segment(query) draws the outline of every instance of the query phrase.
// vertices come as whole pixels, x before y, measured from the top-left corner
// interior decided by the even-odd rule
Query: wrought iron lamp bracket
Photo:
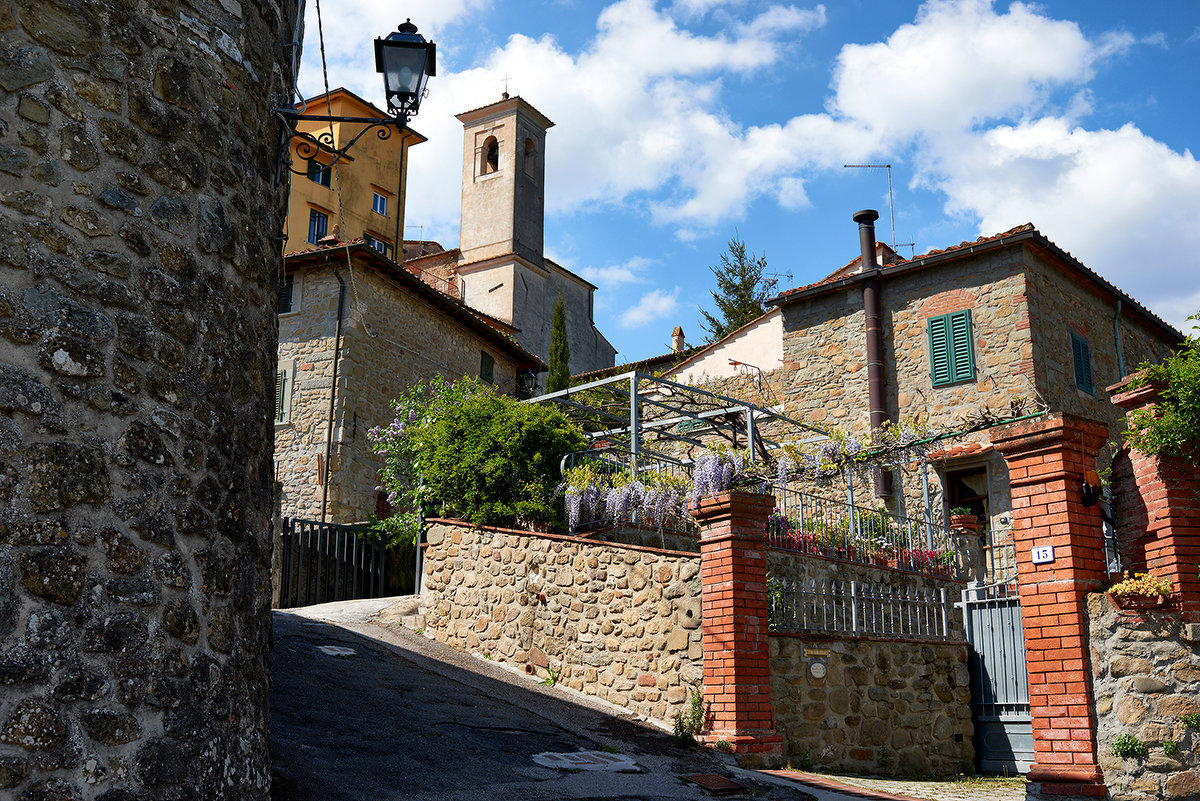
[[[277,113],[285,126],[284,140],[300,139],[294,145],[295,154],[305,160],[315,158],[319,152],[333,157],[331,161],[322,163],[322,169],[326,169],[349,157],[349,151],[368,132],[374,131],[378,139],[386,140],[391,137],[393,128],[401,131],[407,126],[408,118],[406,114],[400,114],[395,117],[352,117],[304,114],[293,109],[276,109]],[[334,147],[334,138],[332,132],[327,130],[315,135],[309,132],[297,130],[296,125],[300,121],[311,122],[362,124],[366,126],[341,148]],[[291,155],[293,147],[290,141],[285,141],[280,153],[280,166],[285,166],[292,174],[307,175],[307,169],[294,169]]]

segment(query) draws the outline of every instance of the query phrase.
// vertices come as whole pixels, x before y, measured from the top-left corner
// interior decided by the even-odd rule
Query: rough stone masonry
[[[288,101],[286,76],[295,11],[270,0],[0,0],[0,797],[36,800],[266,799],[269,782],[267,719],[272,426],[270,405],[275,353],[279,234],[286,187],[274,188],[276,128],[269,109]]]

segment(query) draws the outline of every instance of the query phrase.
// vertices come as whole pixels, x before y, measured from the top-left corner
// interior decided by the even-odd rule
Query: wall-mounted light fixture
[[[386,37],[374,39],[376,70],[383,75],[389,117],[352,117],[308,114],[303,106],[276,110],[285,127],[277,164],[277,182],[283,166],[296,175],[307,175],[307,167],[298,170],[292,166],[292,140],[299,139],[295,146],[296,155],[303,159],[315,158],[320,153],[330,160],[321,159],[322,168],[328,168],[344,158],[357,141],[370,131],[375,131],[379,139],[387,140],[394,130],[402,131],[407,125],[409,118],[416,115],[427,92],[427,80],[436,74],[436,45],[419,34],[415,25],[408,20]],[[335,147],[334,131],[326,130],[316,135],[296,128],[299,122],[349,123],[365,125],[343,147]]]

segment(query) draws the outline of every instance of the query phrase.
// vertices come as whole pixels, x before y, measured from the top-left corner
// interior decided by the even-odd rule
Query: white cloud
[[[735,3],[719,12],[723,15],[742,13],[744,18],[709,36],[689,30],[651,0],[618,0],[599,12],[594,38],[579,52],[567,52],[553,36],[513,35],[471,67],[457,68],[439,52],[439,75],[430,81],[429,96],[411,125],[430,140],[412,151],[407,222],[425,225],[428,237],[453,240],[459,215],[462,133],[454,114],[498,100],[503,76],[510,76],[510,91],[526,98],[557,123],[547,136],[547,210],[551,213],[660,197],[665,188],[671,199],[655,201],[657,219],[688,225],[709,225],[729,214],[737,215],[752,198],[780,191],[779,171],[797,165],[797,154],[786,150],[773,130],[744,132],[720,113],[721,80],[736,79],[777,63],[799,34],[825,24],[825,7],[770,6],[764,10]],[[362,52],[341,60],[331,80],[375,100],[380,94],[369,47],[360,30],[373,30],[371,16],[378,18],[380,4],[372,0],[361,10],[356,7],[344,19],[326,8],[325,19],[337,16],[341,41],[364,40]],[[433,31],[483,5],[484,0],[459,0],[428,23]],[[303,91],[311,95],[321,91],[319,70],[308,61]],[[761,184],[744,180],[739,168],[764,177]],[[717,4],[698,2],[687,11],[707,12]]]
[[[654,290],[642,296],[637,304],[627,309],[621,316],[621,325],[625,328],[637,328],[676,314],[678,307],[678,296],[680,292],[680,287],[676,286],[670,292],[660,289]]]
[[[600,267],[583,267],[576,270],[581,276],[595,284],[602,289],[612,289],[622,285],[629,284],[643,283],[647,280],[644,274],[645,270],[653,264],[653,260],[647,257],[634,257],[622,264]]]

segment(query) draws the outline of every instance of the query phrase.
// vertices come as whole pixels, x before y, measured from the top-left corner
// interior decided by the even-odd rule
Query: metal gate
[[[380,536],[368,527],[333,524],[301,519],[284,518],[281,548],[280,609],[349,599],[383,597],[385,589],[385,546]]]
[[[1018,601],[1014,554],[1005,554],[1004,564],[992,563],[1002,569],[991,571],[991,583],[972,583],[963,593],[964,619],[968,643],[976,753],[980,769],[985,772],[1004,773],[1026,773],[1034,761],[1034,745],[1032,733],[1021,609]]]

